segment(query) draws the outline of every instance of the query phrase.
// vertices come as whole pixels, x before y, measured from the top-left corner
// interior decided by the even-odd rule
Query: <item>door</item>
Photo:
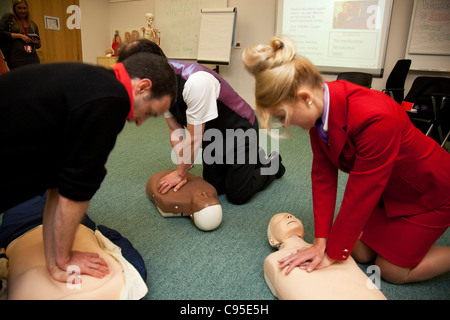
[[[27,0],[28,5],[31,18],[38,26],[41,40],[42,47],[37,52],[42,63],[59,62],[82,62],[82,55],[81,32],[80,28],[74,28],[72,23],[74,11],[69,10],[69,13],[67,13],[69,7],[74,5],[79,8],[79,0]],[[77,19],[81,19],[80,15]]]

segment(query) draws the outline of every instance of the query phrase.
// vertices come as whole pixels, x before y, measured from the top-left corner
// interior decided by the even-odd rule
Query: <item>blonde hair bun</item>
[[[285,116],[285,122],[288,127],[290,123],[290,112],[286,105],[298,99],[297,94],[298,89],[303,87],[314,88],[323,88],[323,80],[321,75],[317,68],[307,59],[296,54],[294,42],[288,38],[283,36],[279,36],[272,39],[269,44],[262,44],[251,46],[244,51],[242,59],[246,69],[255,79],[255,103],[262,129],[271,127],[271,112],[278,109],[283,109]]]
[[[244,66],[248,72],[254,75],[264,71],[282,66],[293,61],[296,55],[295,45],[289,38],[281,36],[272,39],[270,44],[262,44],[253,46],[245,49],[243,56]]]

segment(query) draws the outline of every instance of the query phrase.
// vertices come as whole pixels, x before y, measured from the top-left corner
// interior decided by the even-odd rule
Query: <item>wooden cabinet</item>
[[[106,57],[98,57],[97,62],[98,65],[106,68],[110,68],[116,63],[117,57],[108,57],[104,56]]]

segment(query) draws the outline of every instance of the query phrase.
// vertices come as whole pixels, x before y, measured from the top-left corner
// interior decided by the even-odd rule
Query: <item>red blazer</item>
[[[422,133],[412,124],[404,110],[384,93],[364,88],[345,81],[336,81],[328,83],[330,94],[330,104],[328,126],[328,145],[320,139],[316,127],[310,130],[311,143],[313,152],[312,179],[313,204],[315,220],[315,237],[327,239],[327,253],[331,259],[344,260],[349,256],[368,218],[382,198],[388,217],[412,215],[429,211],[438,207],[450,199],[450,155],[433,140]],[[348,180],[340,210],[333,224],[336,200],[338,169],[349,173]]]

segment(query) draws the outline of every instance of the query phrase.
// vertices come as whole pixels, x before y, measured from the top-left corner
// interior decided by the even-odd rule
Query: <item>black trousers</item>
[[[243,204],[247,202],[258,192],[266,188],[275,178],[275,174],[268,175],[262,169],[264,161],[260,155],[259,142],[258,125],[257,120],[253,127],[246,130],[240,129],[233,131],[222,132],[222,142],[223,146],[221,149],[217,140],[203,144],[203,179],[215,187],[219,195],[226,194],[229,201],[234,204]]]

